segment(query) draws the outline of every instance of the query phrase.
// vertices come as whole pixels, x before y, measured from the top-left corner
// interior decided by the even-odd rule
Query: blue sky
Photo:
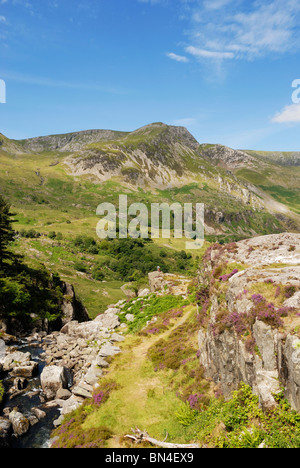
[[[187,127],[200,143],[217,143],[243,149],[300,151],[300,106],[297,91],[300,85],[300,50],[300,0],[89,0],[0,0],[0,78],[6,82],[6,104],[0,103],[0,132],[11,138],[19,139],[36,136],[99,128],[130,131],[152,122],[159,122]]]

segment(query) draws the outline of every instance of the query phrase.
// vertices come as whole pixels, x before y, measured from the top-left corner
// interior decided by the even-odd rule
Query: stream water
[[[59,417],[60,413],[58,408],[46,408],[44,403],[41,402],[40,396],[42,392],[40,382],[40,376],[45,365],[41,357],[43,350],[38,343],[32,343],[29,345],[26,343],[22,343],[18,346],[18,350],[25,353],[30,352],[33,361],[38,362],[38,372],[36,376],[28,380],[25,392],[15,396],[15,397],[10,400],[7,394],[4,400],[3,408],[13,408],[18,407],[19,411],[28,418],[32,413],[31,409],[35,407],[40,409],[46,413],[46,417],[42,419],[36,424],[30,427],[28,433],[20,437],[16,437],[12,436],[11,441],[11,448],[48,448],[49,446],[50,435],[53,429],[53,421]],[[3,380],[3,384],[6,391],[12,386],[13,379],[8,376]]]

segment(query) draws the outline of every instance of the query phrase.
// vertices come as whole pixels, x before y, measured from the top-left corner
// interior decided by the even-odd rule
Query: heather
[[[112,432],[108,428],[103,426],[82,431],[82,425],[89,412],[83,409],[78,413],[71,416],[73,417],[66,418],[64,423],[52,434],[55,439],[52,448],[68,449],[79,448],[83,449],[92,448],[106,448],[107,440],[112,436]]]

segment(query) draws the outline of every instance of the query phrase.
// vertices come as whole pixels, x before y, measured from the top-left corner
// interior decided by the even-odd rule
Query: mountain
[[[1,135],[0,140],[1,193],[9,198],[19,216],[19,221],[23,228],[28,223],[47,230],[47,226],[61,224],[66,228],[66,216],[61,216],[64,210],[72,219],[76,210],[75,220],[94,216],[97,205],[103,201],[117,202],[117,194],[126,192],[132,201],[141,201],[145,203],[178,201],[183,202],[204,203],[206,212],[206,235],[220,238],[240,238],[289,230],[298,230],[300,225],[299,179],[300,175],[299,156],[295,153],[285,156],[281,154],[234,150],[221,145],[201,144],[183,127],[168,126],[162,123],[153,123],[131,132],[104,130],[91,130],[60,135],[53,135],[22,140],[11,140]],[[47,205],[47,214],[40,215],[40,205]]]

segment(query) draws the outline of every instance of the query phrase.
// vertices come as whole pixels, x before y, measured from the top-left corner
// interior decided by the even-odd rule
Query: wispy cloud
[[[285,107],[282,111],[278,113],[272,118],[271,122],[274,123],[299,123],[300,121],[300,104],[293,104]]]
[[[190,54],[200,61],[217,61],[221,62],[225,59],[245,60],[250,61],[270,55],[276,55],[293,52],[300,49],[300,30],[299,26],[300,14],[300,0],[257,0],[250,2],[246,0],[196,0],[190,1],[180,0],[185,13],[183,17],[188,24],[185,30],[186,42],[182,45],[185,52]]]
[[[139,3],[143,3],[156,4],[165,4],[169,1],[167,0],[138,0]]]
[[[178,62],[187,63],[189,61],[187,57],[185,56],[178,55],[174,53],[167,53],[166,55],[171,59],[176,61]]]
[[[232,52],[208,50],[201,49],[193,46],[189,46],[184,50],[197,58],[219,59],[233,59],[234,57],[234,53]]]

